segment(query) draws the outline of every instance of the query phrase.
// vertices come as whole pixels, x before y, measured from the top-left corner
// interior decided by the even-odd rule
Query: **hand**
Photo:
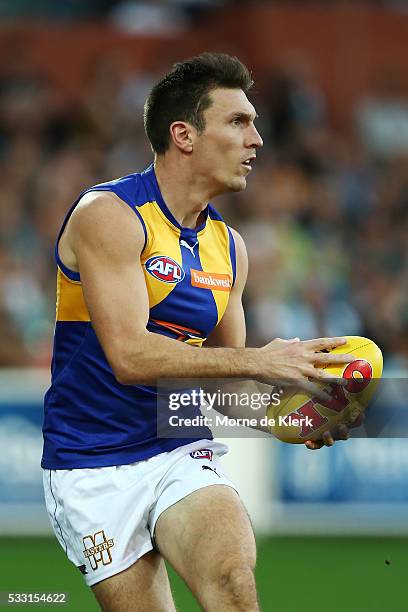
[[[324,432],[321,440],[309,440],[305,442],[305,446],[310,450],[316,450],[320,449],[324,446],[330,447],[333,446],[336,440],[348,440],[350,436],[349,429],[359,427],[362,423],[364,419],[364,414],[362,413],[348,426],[343,423],[339,425],[334,433],[328,431]]]
[[[276,339],[260,349],[262,357],[262,363],[260,364],[261,378],[268,381],[275,380],[276,384],[285,383],[312,394],[329,396],[314,382],[333,382],[333,376],[321,367],[331,364],[346,364],[351,362],[356,358],[349,354],[333,354],[327,351],[347,343],[346,338],[340,337],[301,341],[297,338],[289,340]]]

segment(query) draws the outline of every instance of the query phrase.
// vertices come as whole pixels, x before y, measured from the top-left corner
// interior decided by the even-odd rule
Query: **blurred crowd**
[[[86,0],[66,0],[58,2],[54,0],[40,0],[36,2],[29,0],[0,0],[0,18],[13,21],[27,18],[32,20],[49,21],[56,23],[69,23],[81,21],[107,21],[124,30],[136,32],[165,33],[177,32],[198,20],[201,16],[214,8],[220,8],[226,5],[239,5],[244,0]]]
[[[26,18],[68,23],[89,20],[110,21],[126,30],[143,32],[147,30],[163,33],[178,30],[200,19],[202,15],[212,10],[225,6],[233,7],[240,6],[248,6],[247,0],[86,0],[66,0],[59,2],[52,0],[39,0],[35,3],[30,0],[0,0],[0,18],[11,20]],[[378,7],[401,13],[406,13],[408,9],[406,0],[257,0],[257,4],[267,4],[277,6],[299,5],[303,7],[319,5],[349,7]]]
[[[245,192],[220,198],[213,203],[244,236],[249,251],[250,271],[245,299],[248,324],[248,344],[259,345],[277,336],[309,338],[324,335],[365,335],[377,341],[394,371],[408,367],[408,100],[399,87],[398,75],[382,74],[373,90],[357,103],[348,129],[334,130],[324,92],[319,87],[309,69],[280,66],[258,84],[254,101],[260,115],[258,125],[265,142]],[[86,88],[75,103],[65,101],[43,75],[34,73],[17,55],[0,73],[0,164],[2,183],[0,197],[0,366],[48,365],[51,353],[55,303],[55,267],[53,252],[55,239],[67,209],[85,187],[143,169],[153,158],[143,131],[142,108],[150,86],[167,66],[159,67],[157,73],[133,73],[123,69],[123,58],[113,55],[101,58],[88,76]]]

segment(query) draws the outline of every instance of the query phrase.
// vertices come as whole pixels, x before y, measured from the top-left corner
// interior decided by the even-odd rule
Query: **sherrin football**
[[[383,360],[381,351],[375,343],[367,338],[356,336],[346,336],[347,343],[328,352],[336,354],[351,354],[355,356],[355,360],[349,364],[331,365],[323,368],[337,378],[349,379],[345,385],[330,383],[319,384],[330,396],[330,400],[326,401],[301,392],[295,391],[284,394],[278,407],[271,405],[268,409],[267,414],[270,430],[272,434],[282,441],[290,443],[303,443],[307,440],[319,440],[326,430],[334,431],[337,426],[343,423],[349,425],[355,421],[367,407],[375,391],[382,374]]]

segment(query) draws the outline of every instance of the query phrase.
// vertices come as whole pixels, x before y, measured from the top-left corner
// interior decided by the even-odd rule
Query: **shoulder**
[[[90,193],[113,193],[132,208],[145,204],[149,200],[154,199],[156,193],[155,191],[153,165],[151,165],[142,172],[133,173],[95,185],[87,189],[81,194],[81,198]]]
[[[246,246],[244,240],[239,232],[235,229],[229,226],[228,226],[233,238],[237,255],[247,257],[247,251]]]
[[[80,199],[72,214],[68,229],[72,237],[72,241],[83,240],[94,243],[101,241],[113,240],[125,242],[126,240],[137,241],[143,247],[145,239],[144,229],[135,211],[116,194],[109,191],[91,191],[84,194]]]
[[[72,218],[79,220],[83,223],[92,222],[97,222],[98,225],[110,221],[114,223],[121,223],[126,218],[134,220],[137,218],[130,206],[123,201],[116,193],[109,191],[89,191],[82,196],[79,201],[72,214]]]

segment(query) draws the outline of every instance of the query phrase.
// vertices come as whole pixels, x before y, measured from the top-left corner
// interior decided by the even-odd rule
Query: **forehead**
[[[233,115],[236,113],[243,113],[251,115],[254,120],[256,116],[256,110],[247,97],[243,90],[239,89],[230,89],[218,88],[211,91],[209,95],[212,101],[212,105],[205,111],[205,116],[209,118],[217,116],[222,116]]]

